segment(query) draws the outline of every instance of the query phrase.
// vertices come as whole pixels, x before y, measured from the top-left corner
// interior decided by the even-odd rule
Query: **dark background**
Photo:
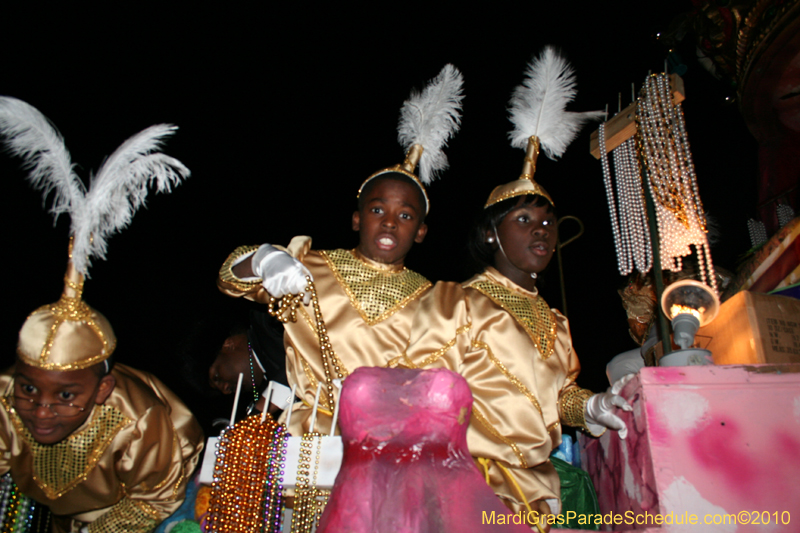
[[[452,167],[429,189],[432,205],[427,240],[413,249],[406,264],[433,279],[462,280],[472,274],[465,245],[469,226],[493,186],[518,177],[524,153],[508,146],[506,104],[528,61],[546,44],[558,45],[577,71],[579,95],[570,110],[616,109],[620,91],[623,107],[630,103],[632,82],[638,91],[649,71],[663,71],[667,51],[655,35],[693,7],[689,1],[592,3],[563,2],[560,7],[527,2],[443,6],[379,3],[365,9],[305,4],[295,8],[198,2],[181,6],[137,3],[128,11],[106,4],[60,8],[4,8],[1,26],[0,93],[25,100],[46,114],[60,130],[84,181],[129,136],[160,121],[181,127],[163,150],[191,168],[192,177],[168,196],[152,194],[130,227],[110,240],[107,262],[95,261],[83,298],[109,318],[119,338],[116,360],[151,371],[180,390],[176,350],[193,323],[226,300],[215,288],[216,270],[235,245],[268,242],[286,244],[293,235],[311,234],[316,248],[354,247],[357,241],[349,226],[359,185],[372,171],[401,162],[403,153],[396,141],[397,113],[412,87],[420,88],[449,61],[466,77],[462,129],[446,150]],[[572,335],[584,369],[578,382],[597,391],[606,387],[604,365],[616,354],[634,347],[617,291],[626,281],[618,274],[600,165],[588,152],[591,125],[556,163],[541,157],[536,177],[555,199],[559,216],[575,215],[585,223],[585,235],[562,251]],[[691,36],[678,50],[686,64],[684,109],[703,202],[721,231],[721,242],[712,251],[716,264],[732,270],[749,245],[745,220],[755,215],[756,145],[735,105],[725,105],[728,89],[705,71],[694,58]],[[59,298],[67,258],[68,218],[61,218],[55,228],[39,194],[28,187],[18,159],[1,154],[5,305],[2,335],[6,365],[12,363],[17,332],[29,311]],[[556,264],[541,283],[550,306],[562,308]]]

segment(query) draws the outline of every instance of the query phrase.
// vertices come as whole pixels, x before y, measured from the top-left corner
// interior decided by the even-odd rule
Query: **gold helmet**
[[[113,352],[116,346],[116,338],[109,322],[103,315],[85,303],[81,298],[84,278],[76,269],[70,259],[65,277],[64,290],[58,302],[40,307],[30,314],[20,330],[17,353],[21,360],[29,365],[48,370],[75,370],[85,368],[106,360]]]

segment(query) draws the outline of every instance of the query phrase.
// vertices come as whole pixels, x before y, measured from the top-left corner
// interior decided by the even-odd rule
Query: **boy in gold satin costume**
[[[116,339],[108,319],[82,301],[84,282],[92,257],[104,257],[106,238],[127,225],[136,209],[142,205],[149,184],[155,180],[163,191],[189,175],[188,169],[175,159],[156,151],[161,141],[177,129],[169,125],[155,125],[131,137],[111,155],[92,178],[88,191],[77,175],[63,140],[47,118],[29,104],[10,97],[0,97],[0,130],[10,151],[23,158],[30,169],[29,181],[47,195],[54,191],[51,212],[70,214],[70,251],[64,290],[58,302],[40,307],[28,316],[19,333],[15,366],[0,374],[0,475],[10,476],[14,491],[50,508],[52,522],[36,524],[52,532],[111,533],[143,533],[151,531],[179,507],[203,446],[203,434],[196,420],[184,404],[155,377],[120,364],[112,365],[110,358],[116,347]],[[6,515],[5,527],[22,527],[26,518],[19,509],[16,517]]]
[[[295,237],[285,251],[302,266],[303,274],[313,278],[321,312],[337,359],[338,372],[332,378],[343,379],[359,366],[382,366],[407,343],[412,318],[421,297],[432,284],[421,275],[404,267],[404,259],[413,244],[423,240],[427,229],[424,220],[425,210],[420,187],[397,172],[388,172],[371,180],[359,198],[359,209],[353,216],[353,229],[359,232],[359,245],[353,250],[342,249],[323,251],[311,250],[311,238]],[[314,402],[318,383],[327,384],[317,332],[317,320],[311,307],[300,305],[296,310],[296,321],[285,323],[286,366],[289,383],[296,386],[296,393],[303,403],[294,407],[290,432],[300,434],[308,431],[310,410]],[[252,277],[248,264],[262,247],[238,247],[221,268],[218,284],[221,290],[230,296],[243,296],[266,304],[281,289],[265,289],[259,276]],[[320,412],[328,416],[320,417],[316,426],[319,431],[329,431],[331,410],[324,393],[320,401]],[[270,253],[285,253],[276,249]],[[287,291],[300,292],[303,288]]]
[[[432,285],[427,279],[403,266],[405,258],[414,243],[422,242],[428,230],[424,220],[430,206],[424,184],[429,183],[433,172],[447,166],[441,148],[457,127],[462,85],[461,74],[448,64],[420,95],[413,94],[401,113],[400,139],[407,151],[404,163],[377,172],[364,181],[358,193],[358,209],[352,216],[352,229],[360,234],[356,249],[312,250],[310,237],[295,237],[285,250],[268,245],[237,248],[221,267],[218,283],[220,290],[231,296],[243,296],[266,304],[272,298],[305,293],[307,276],[312,278],[320,312],[332,350],[330,368],[321,354],[318,310],[312,305],[297,305],[294,320],[285,323],[286,370],[289,383],[296,386],[296,393],[300,400],[294,407],[289,431],[296,436],[307,432],[311,423],[310,416],[318,385],[324,387],[320,399],[320,416],[315,427],[321,432],[329,431],[335,394],[333,379],[344,379],[359,366],[383,366],[406,345],[412,320],[420,298]],[[417,129],[403,141],[403,118],[407,112],[417,113],[440,117],[439,123],[429,120],[439,132],[448,132],[435,142],[421,140]],[[431,110],[425,99],[442,107]],[[419,162],[420,178],[414,173]]]
[[[191,413],[179,399],[154,376],[117,363],[106,372],[109,351],[102,354],[101,361],[85,366],[74,356],[78,351],[89,352],[97,346],[81,342],[45,360],[30,352],[30,328],[27,322],[21,333],[16,366],[0,375],[0,403],[0,474],[10,473],[20,492],[50,508],[55,531],[122,532],[149,532],[179,507],[203,446],[202,431]],[[113,333],[106,322],[103,331],[113,350]],[[89,309],[90,314],[100,322],[99,313]]]
[[[63,295],[59,301],[33,311],[20,330],[16,365],[0,375],[0,475],[9,473],[21,493],[51,509],[54,532],[85,531],[91,533],[150,532],[181,505],[189,478],[195,469],[203,447],[203,433],[189,409],[153,375],[119,364],[111,364],[109,359],[116,346],[116,339],[107,318],[82,301],[83,278],[70,261]]]

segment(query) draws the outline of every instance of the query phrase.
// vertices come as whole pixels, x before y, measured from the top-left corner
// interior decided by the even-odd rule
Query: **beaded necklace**
[[[614,168],[617,185],[618,203],[615,201],[610,168],[605,147],[605,123],[599,126],[599,139],[601,150],[601,160],[612,227],[617,253],[619,273],[628,276],[634,267],[641,273],[647,273],[652,266],[652,251],[640,174],[634,139],[629,139],[613,150]]]
[[[50,513],[48,508],[22,494],[13,480],[10,473],[0,476],[0,533],[34,533],[50,531]]]
[[[283,511],[283,475],[285,470],[286,454],[286,445],[289,436],[284,425],[280,425],[275,430],[275,434],[268,449],[269,465],[266,488],[264,495],[264,531],[281,531]]]
[[[259,397],[259,393],[257,389],[255,381],[253,364],[255,356],[249,340],[248,341],[249,365],[252,388],[253,394],[253,399],[254,403],[258,401]],[[268,409],[268,406],[265,406],[264,409]]]
[[[219,438],[206,527],[207,532],[228,533],[247,531],[259,531],[264,525],[267,531],[280,531],[282,511],[282,476],[285,460],[286,427],[276,423],[266,412],[263,418],[258,415],[249,417],[225,429]]]
[[[301,440],[295,492],[295,502],[292,516],[291,533],[311,533],[318,525],[330,495],[330,491],[317,488],[317,482],[320,465],[322,443],[324,437],[320,433],[312,432],[303,435]],[[312,456],[314,461],[312,471]]]
[[[699,192],[681,104],[673,105],[668,75],[660,73],[648,77],[636,107],[637,145],[649,176],[647,184],[656,205],[656,216],[660,242],[660,260],[663,270],[678,271],[682,269],[682,257],[692,254],[690,244],[696,248],[701,281],[717,292],[717,284],[706,234],[706,220]]]

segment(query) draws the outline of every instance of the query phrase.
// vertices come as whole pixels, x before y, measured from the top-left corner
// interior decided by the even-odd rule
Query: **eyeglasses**
[[[58,416],[70,417],[78,415],[86,410],[84,407],[78,406],[71,403],[66,404],[58,403],[51,404],[39,403],[31,399],[17,396],[10,397],[12,406],[17,410],[21,412],[31,412],[40,407],[48,408],[52,413]]]

